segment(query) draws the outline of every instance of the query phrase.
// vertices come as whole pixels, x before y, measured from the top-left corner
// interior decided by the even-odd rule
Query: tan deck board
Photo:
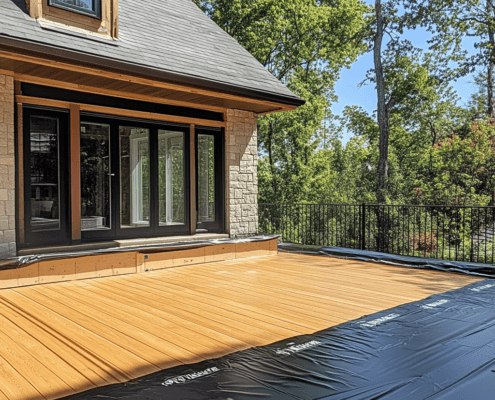
[[[284,337],[297,335],[300,331],[286,328],[282,325],[290,325],[268,318],[264,318],[258,314],[249,312],[243,313],[241,308],[237,308],[224,303],[220,304],[216,300],[203,297],[199,299],[196,294],[189,294],[182,291],[169,288],[166,291],[162,288],[158,289],[140,285],[134,285],[128,281],[124,283],[113,282],[112,288],[108,284],[104,284],[102,290],[113,292],[117,290],[119,294],[126,290],[136,294],[136,302],[141,303],[147,301],[138,298],[147,294],[151,298],[156,301],[153,305],[158,305],[165,300],[172,299],[176,307],[195,314],[199,313],[210,319],[217,321],[221,321],[231,326],[231,321],[236,322],[248,327],[248,332],[254,332],[250,327],[258,328],[266,332]],[[91,286],[98,285],[98,281],[93,281]]]
[[[105,319],[110,326],[125,324],[133,325],[136,329],[145,331],[152,335],[149,346],[166,353],[166,350],[170,344],[166,340],[174,329],[179,330],[182,338],[189,336],[193,342],[202,344],[206,347],[199,349],[198,353],[203,354],[207,348],[212,350],[217,349],[220,344],[228,345],[231,350],[241,350],[247,348],[247,344],[235,340],[231,337],[220,333],[209,328],[204,324],[200,325],[183,318],[176,318],[171,322],[163,319],[164,313],[159,317],[156,312],[154,313],[143,311],[133,302],[131,307],[122,306],[122,302],[109,299],[105,297],[93,293],[92,296],[85,296],[85,291],[75,287],[71,287],[71,289],[63,288],[47,288],[70,299],[70,304],[74,304],[75,309],[78,305],[77,302],[83,302],[102,312],[95,314],[103,320]],[[121,331],[128,331],[127,327],[123,326]],[[151,319],[154,324],[148,324]],[[173,308],[173,303],[168,305]]]
[[[196,308],[181,304],[174,298],[167,298],[153,294],[153,289],[143,289],[141,293],[134,291],[139,296],[145,296],[149,299],[154,299],[153,308],[138,301],[129,301],[129,299],[114,293],[108,293],[108,289],[101,289],[97,292],[98,288],[90,288],[88,284],[84,289],[88,290],[103,301],[105,297],[114,297],[118,303],[130,305],[125,312],[132,313],[138,313],[142,315],[148,315],[148,320],[152,319],[155,324],[167,330],[170,324],[176,323],[180,326],[184,326],[197,332],[221,342],[229,345],[236,350],[241,350],[259,344],[258,336],[262,340],[266,340],[268,333],[249,326],[242,325],[233,320],[229,320],[225,323],[211,318],[211,315],[205,313],[201,314]],[[277,335],[280,337],[286,337],[286,335]]]
[[[419,270],[319,256],[282,253],[264,257],[185,266],[135,275],[116,276],[11,289],[0,290],[0,400],[53,399],[99,386],[121,382],[159,370],[185,363],[191,363],[306,333],[311,333],[376,312],[464,286],[479,280],[475,277],[432,271]]]

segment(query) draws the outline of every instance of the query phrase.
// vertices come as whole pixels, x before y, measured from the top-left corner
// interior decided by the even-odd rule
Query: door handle
[[[108,173],[108,176],[113,177],[115,176],[115,173]]]

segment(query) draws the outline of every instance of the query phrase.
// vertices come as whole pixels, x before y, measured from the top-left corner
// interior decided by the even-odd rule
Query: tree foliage
[[[330,118],[329,107],[331,101],[335,99],[333,88],[342,67],[349,67],[366,48],[364,37],[367,27],[366,14],[368,7],[356,0],[195,0],[198,5],[220,26],[242,45],[275,76],[284,82],[296,94],[307,102],[296,111],[260,117],[258,130],[259,152],[259,196],[261,202],[303,201],[313,189],[314,179],[313,169],[321,168],[316,164],[323,160],[315,155],[322,145],[322,135],[326,132],[325,121]]]
[[[369,203],[381,202],[405,204],[490,204],[495,187],[495,162],[492,75],[495,63],[494,12],[495,0],[376,0],[381,7],[383,46],[377,47],[378,22],[376,8],[356,0],[194,0],[213,20],[230,34],[276,77],[281,80],[296,94],[306,100],[306,104],[294,111],[259,117],[258,130],[259,151],[258,176],[260,202]],[[370,113],[350,103],[341,116],[333,116],[329,109],[337,97],[333,87],[343,67],[349,67],[362,54],[374,50],[380,62],[369,70],[362,83],[381,87],[376,112]],[[478,67],[483,69],[474,79],[479,88],[464,105],[450,85],[453,80],[473,73]],[[424,28],[432,34],[429,49],[419,49],[403,38],[404,30]],[[386,189],[379,193],[380,159],[386,159]],[[475,38],[477,53],[469,54],[463,46],[466,37]],[[354,136],[344,145],[341,139],[343,132],[350,132]],[[385,126],[387,139],[380,142]]]

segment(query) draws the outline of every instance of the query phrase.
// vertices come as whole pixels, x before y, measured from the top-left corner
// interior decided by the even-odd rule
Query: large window
[[[35,232],[47,230],[56,230],[60,229],[59,192],[59,178],[60,174],[59,163],[59,122],[58,118],[32,116],[30,122],[30,130],[31,198],[31,231]]]
[[[157,123],[152,121],[123,119],[100,115],[81,113],[78,132],[70,121],[71,115],[66,112],[23,107],[24,185],[24,245],[29,246],[44,244],[65,244],[79,239],[83,242],[118,240],[186,234],[195,230],[199,232],[224,232],[223,217],[224,192],[223,131],[197,127],[193,131],[186,125]],[[70,146],[75,138],[79,139],[80,154],[71,153],[76,146]],[[79,188],[70,185],[79,182]],[[80,180],[74,178],[78,171]],[[80,210],[79,216],[75,208]]]
[[[150,185],[149,130],[142,128],[121,127],[119,128],[120,150],[120,176],[121,198],[121,228],[127,228],[145,227],[150,226]]]
[[[198,223],[215,221],[215,197],[216,193],[215,186],[215,141],[213,135],[198,134],[197,142],[198,140],[198,183],[197,187],[198,195],[197,199],[198,217]]]
[[[110,143],[110,124],[88,123],[83,122],[81,125],[81,131],[80,135],[81,143],[81,231],[94,230],[107,230],[111,228],[111,166]]]
[[[22,168],[24,179],[24,206],[22,211],[24,216],[24,238],[25,244],[30,245],[64,243],[69,239],[68,196],[69,190],[68,181],[68,147],[67,128],[68,117],[67,113],[25,108],[23,112],[23,140],[24,154]]]
[[[48,0],[49,5],[65,9],[98,18],[101,18],[101,0]]]
[[[158,144],[159,166],[158,170],[159,176],[159,204],[160,226],[177,225],[184,225],[185,221],[185,178],[184,163],[185,159],[184,146],[184,132],[178,132],[158,130]]]

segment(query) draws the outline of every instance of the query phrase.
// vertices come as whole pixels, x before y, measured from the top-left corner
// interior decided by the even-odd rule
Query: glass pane
[[[30,142],[31,184],[31,230],[35,232],[47,230],[60,230],[59,189],[59,120],[56,118],[40,117],[32,116],[30,120]]]
[[[93,2],[93,0],[58,0],[57,3],[73,6],[84,9],[93,11],[95,10]]]
[[[110,229],[111,225],[110,212],[110,143],[110,126],[105,124],[81,123],[81,231]]]
[[[214,167],[215,163],[214,156],[214,136],[210,135],[204,135],[198,134],[198,169],[197,173],[198,177],[198,222],[206,222],[215,220],[215,174]]]
[[[185,222],[185,199],[184,190],[185,184],[184,177],[184,134],[181,132],[174,132],[159,130],[158,134],[159,144],[159,204],[160,226],[173,225],[183,225]]]
[[[146,227],[150,225],[149,214],[150,205],[149,184],[149,130],[140,128],[119,127],[120,168],[121,208],[120,215],[122,228]]]

